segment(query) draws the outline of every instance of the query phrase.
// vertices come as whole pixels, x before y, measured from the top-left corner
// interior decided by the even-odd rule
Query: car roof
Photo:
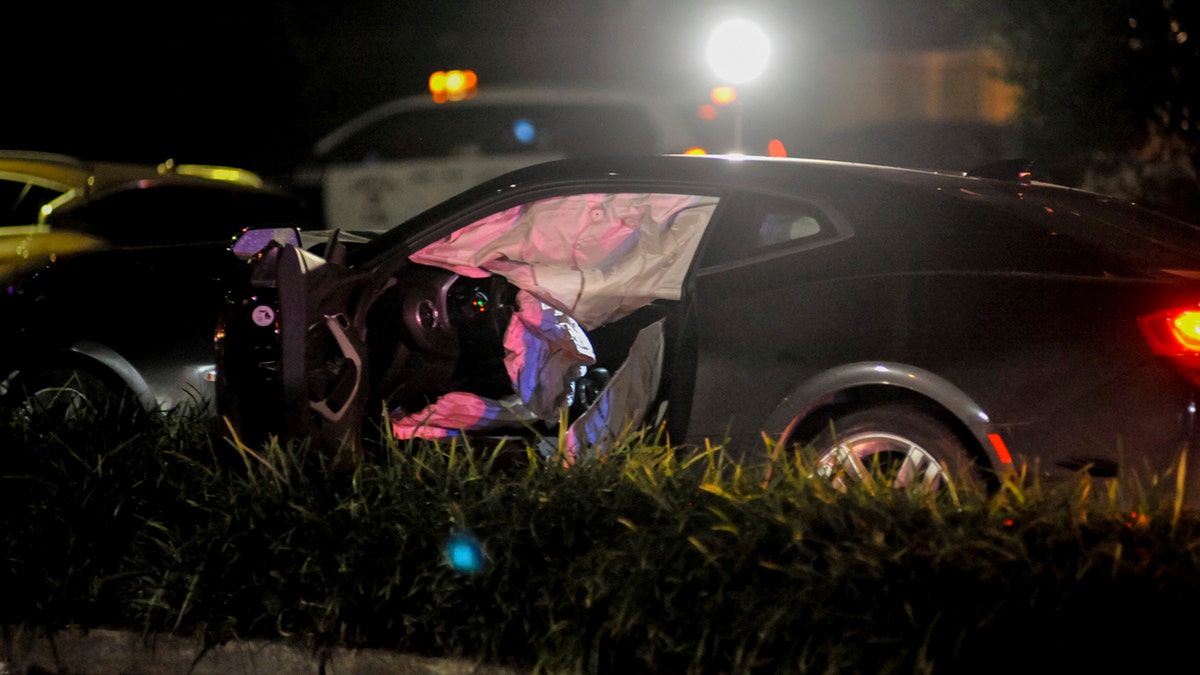
[[[977,242],[1028,249],[1028,242],[1053,241],[1037,264],[1048,270],[1102,270],[1105,276],[1153,277],[1194,275],[1200,264],[1200,227],[1120,199],[1045,183],[977,177],[961,172],[942,172],[821,160],[755,157],[666,155],[662,156],[569,158],[519,169],[465,191],[382,234],[350,252],[349,264],[369,266],[389,259],[396,251],[415,250],[447,235],[450,227],[459,227],[503,210],[542,199],[583,192],[620,193],[663,193],[728,197],[765,196],[769,205],[777,198],[802,200],[843,217],[860,236],[853,237],[901,267],[960,260],[955,254],[978,249]],[[894,255],[894,237],[907,234],[912,242],[939,242],[921,250],[955,252],[947,257]]]
[[[1006,184],[1001,181],[968,176],[965,172],[950,172],[882,166],[830,160],[731,155],[659,155],[653,156],[572,157],[522,168],[483,184],[484,189],[502,189],[538,183],[573,182],[604,178],[661,183],[673,182],[734,188],[791,190],[797,179],[816,181],[855,176],[860,178],[931,187],[952,183],[988,185],[998,188]]]
[[[732,155],[672,155],[636,156],[571,157],[521,168],[482,184],[476,190],[499,191],[541,183],[574,182],[602,179],[621,179],[636,182],[693,184],[729,188],[791,192],[799,179],[811,187],[822,182],[875,181],[916,188],[942,189],[952,187],[964,194],[1020,198],[1033,193],[1052,199],[1134,206],[1117,198],[1059,185],[1031,180],[1005,180],[975,175],[962,171],[947,171],[876,165],[835,160]]]
[[[94,176],[97,168],[94,164],[75,157],[50,153],[15,151],[2,151],[0,155],[0,175],[13,175],[65,191],[72,189],[83,191],[89,187],[89,178]],[[147,175],[147,171],[142,167],[135,168],[131,167],[126,171],[115,172],[105,169],[103,181],[117,180],[116,173],[120,173],[123,180],[133,180]]]
[[[841,173],[877,174],[883,176],[896,172],[911,174],[915,180],[932,180],[941,175],[931,172],[854,164],[838,161],[711,155],[636,155],[632,156],[570,157],[520,168],[480,184],[418,215],[406,223],[400,223],[354,253],[357,262],[369,260],[398,241],[420,231],[429,224],[480,203],[489,203],[510,193],[553,188],[559,185],[601,181],[605,183],[624,182],[636,184],[635,190],[653,185],[655,189],[700,189],[715,190],[738,189],[770,190],[787,193],[794,187],[797,179],[809,175],[818,177]]]
[[[1200,228],[1119,199],[1047,183],[1010,181],[974,176],[958,171],[949,172],[873,165],[831,160],[725,155],[660,155],[648,156],[571,157],[518,169],[476,186],[381,235],[356,253],[356,261],[368,261],[386,248],[462,210],[504,199],[506,195],[587,183],[630,184],[631,189],[770,192],[782,195],[815,196],[826,190],[852,196],[861,190],[864,199],[920,193],[1029,216],[1048,208],[1102,218],[1118,213],[1131,225],[1162,226],[1177,229],[1181,226],[1200,238]]]
[[[383,119],[409,111],[515,105],[541,106],[588,105],[634,105],[650,113],[662,137],[664,147],[687,146],[692,134],[684,122],[676,117],[660,98],[624,90],[589,88],[558,88],[531,86],[495,85],[481,89],[474,96],[458,101],[438,103],[428,94],[409,95],[391,100],[364,111],[328,133],[313,145],[312,156],[319,158],[327,154],[359,131]]]
[[[262,178],[250,171],[234,167],[194,164],[178,164],[170,159],[157,165],[126,162],[94,161],[64,154],[29,151],[0,150],[0,179],[28,183],[62,193],[43,207],[40,223],[51,213],[75,208],[105,196],[130,190],[174,186],[269,193],[283,195],[284,193],[264,185]]]
[[[211,180],[253,188],[263,188],[262,178],[252,172],[234,167],[192,164],[178,164],[169,159],[158,165],[123,162],[93,161],[63,154],[27,151],[0,150],[0,174],[18,175],[52,187],[68,190],[73,189],[82,195],[105,192],[145,181],[168,182],[180,184],[210,184]]]

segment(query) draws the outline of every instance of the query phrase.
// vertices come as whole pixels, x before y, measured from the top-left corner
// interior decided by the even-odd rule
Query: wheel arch
[[[124,386],[148,409],[156,408],[157,402],[147,382],[133,365],[115,350],[100,343],[88,341],[77,341],[67,346],[38,354],[23,362],[13,371],[18,379],[22,371],[32,372],[54,368],[73,368],[87,371],[116,387]],[[15,378],[10,377],[5,381],[6,385]]]
[[[859,362],[827,370],[798,384],[768,417],[765,428],[781,442],[810,438],[829,424],[830,420],[842,413],[885,403],[910,403],[934,415],[958,435],[969,452],[997,471],[1011,464],[1011,460],[995,447],[992,438],[996,431],[988,415],[978,403],[948,380],[918,367],[892,362]]]

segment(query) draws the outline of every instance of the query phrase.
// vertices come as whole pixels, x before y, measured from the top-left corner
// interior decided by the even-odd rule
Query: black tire
[[[917,407],[903,404],[885,404],[856,410],[835,417],[810,443],[816,452],[817,474],[830,478],[840,489],[853,482],[875,482],[879,477],[894,487],[917,487],[935,491],[941,489],[948,478],[960,482],[977,480],[978,472],[968,449],[952,429],[932,415]]]
[[[5,397],[7,406],[33,418],[57,422],[76,422],[112,412],[125,403],[132,402],[132,396],[124,384],[116,384],[98,373],[85,369],[67,366],[38,369],[32,372],[18,374],[10,384],[10,390]]]

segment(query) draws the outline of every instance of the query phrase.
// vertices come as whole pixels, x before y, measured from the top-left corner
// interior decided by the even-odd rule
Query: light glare
[[[736,90],[730,86],[719,86],[713,88],[710,93],[710,100],[717,105],[726,105],[735,101],[737,97]]]
[[[1194,311],[1187,311],[1179,315],[1173,322],[1176,330],[1177,339],[1180,343],[1188,348],[1193,350],[1200,349],[1200,312]]]
[[[530,120],[521,118],[514,121],[513,126],[513,134],[517,141],[523,145],[527,145],[533,142],[536,136],[536,129],[534,125]]]
[[[743,19],[736,19],[720,24],[712,33],[708,42],[706,52],[709,64],[715,75],[720,79],[732,83],[744,83],[758,78],[766,68],[770,53],[769,39],[764,31],[754,23]]]
[[[477,75],[471,70],[450,70],[448,71],[437,71],[431,74],[428,81],[429,89],[434,101],[438,103],[444,103],[448,101],[460,101],[475,96],[478,80]]]
[[[487,562],[487,558],[479,541],[471,534],[467,532],[457,532],[452,534],[445,546],[443,554],[445,562],[453,569],[458,572],[471,575],[477,574],[483,570]]]

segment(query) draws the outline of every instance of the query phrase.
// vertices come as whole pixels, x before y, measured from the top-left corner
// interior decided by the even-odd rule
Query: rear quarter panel
[[[1138,317],[1163,307],[1200,302],[1195,284],[1135,276],[1101,255],[1070,255],[1071,242],[1051,227],[1028,228],[958,197],[885,185],[873,193],[826,185],[811,190],[851,225],[854,235],[823,247],[707,269],[702,258],[690,300],[696,355],[695,385],[687,431],[688,440],[729,438],[737,445],[761,444],[760,432],[779,434],[783,428],[766,428],[789,393],[818,374],[851,363],[881,361],[910,365],[939,375],[980,406],[1017,455],[1037,455],[1045,466],[1065,467],[1102,456],[1116,461],[1122,453],[1151,456],[1161,465],[1184,436],[1191,386],[1149,351],[1136,323]],[[714,228],[745,227],[718,216]]]

